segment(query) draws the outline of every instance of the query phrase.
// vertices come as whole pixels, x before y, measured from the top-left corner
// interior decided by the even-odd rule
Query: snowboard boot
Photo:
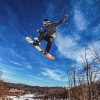
[[[43,52],[45,55],[49,53],[47,51],[43,51]]]
[[[35,42],[33,43],[35,46],[39,46],[40,45],[40,41],[39,41],[38,37],[36,37],[34,38]]]

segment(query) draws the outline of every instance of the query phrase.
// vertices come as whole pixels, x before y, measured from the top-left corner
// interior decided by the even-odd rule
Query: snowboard
[[[51,60],[54,60],[56,58],[49,53],[46,53],[40,46],[36,45],[34,45],[34,43],[35,41],[31,39],[33,38],[27,37],[26,37],[26,41],[32,45],[33,45],[33,47],[37,49],[37,50],[43,54],[48,58]]]

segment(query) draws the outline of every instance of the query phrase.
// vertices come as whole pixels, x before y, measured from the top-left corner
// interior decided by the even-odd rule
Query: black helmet
[[[48,19],[44,19],[44,21],[48,21]]]

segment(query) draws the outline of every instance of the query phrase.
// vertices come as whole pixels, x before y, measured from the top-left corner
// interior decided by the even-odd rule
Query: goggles
[[[43,24],[46,25],[46,24],[51,22],[48,21],[44,21]]]

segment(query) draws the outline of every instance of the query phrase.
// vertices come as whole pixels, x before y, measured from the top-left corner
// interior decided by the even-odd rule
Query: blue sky
[[[37,86],[68,86],[68,80],[67,73],[74,65],[77,66],[77,69],[80,69],[82,62],[82,60],[80,54],[84,52],[84,49],[90,47],[91,41],[93,41],[97,49],[99,49],[100,47],[100,1],[98,0],[0,0],[0,68],[3,74],[2,73],[2,78],[4,81],[18,83],[22,83]],[[33,38],[37,36],[38,34],[35,29],[41,29],[41,31],[43,27],[42,22],[44,18],[48,19],[52,22],[56,22],[60,20],[66,12],[69,16],[69,17],[57,30],[57,36],[55,40],[51,50],[50,53],[55,56],[56,60],[52,61],[48,59],[29,44],[26,41],[24,37],[29,36]],[[94,58],[92,57],[88,51],[87,57],[90,59]],[[47,42],[43,41],[42,45],[43,49],[44,47],[46,43]]]

